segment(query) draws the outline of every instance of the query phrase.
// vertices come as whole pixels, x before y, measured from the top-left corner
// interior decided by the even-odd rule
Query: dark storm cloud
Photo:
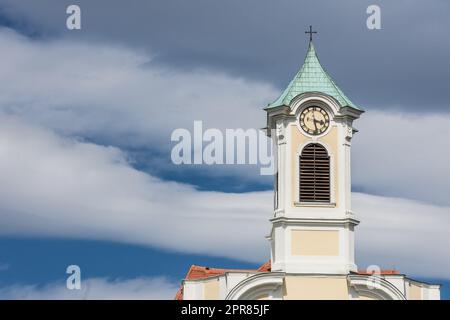
[[[121,42],[127,45],[150,50],[161,63],[184,69],[200,67],[214,69],[240,76],[274,83],[281,90],[292,77],[302,62],[308,44],[304,31],[310,23],[319,31],[316,42],[319,57],[330,74],[353,101],[367,109],[388,108],[416,111],[426,110],[437,111],[450,111],[446,95],[450,85],[450,42],[448,34],[450,30],[450,2],[441,0],[425,1],[375,1],[355,0],[343,1],[243,0],[213,1],[209,0],[121,1],[80,1],[42,0],[38,1],[0,0],[1,14],[9,21],[16,21],[17,28],[28,26],[22,31],[33,34],[37,32],[41,37],[52,37],[65,36],[87,40]],[[82,7],[83,31],[65,31],[65,8],[70,4],[78,4]],[[378,4],[381,8],[382,30],[369,31],[366,26],[366,10],[369,4]],[[36,30],[30,30],[30,23]]]

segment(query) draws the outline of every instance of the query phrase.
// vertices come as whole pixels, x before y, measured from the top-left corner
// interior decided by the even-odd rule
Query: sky
[[[351,100],[366,111],[355,124],[359,131],[352,141],[353,207],[362,220],[357,230],[357,263],[360,268],[375,264],[385,268],[395,268],[415,278],[444,284],[441,297],[450,299],[450,237],[447,231],[450,221],[450,182],[449,149],[450,106],[447,96],[450,79],[450,42],[447,35],[450,26],[448,1],[302,1],[284,0],[208,1],[204,0],[126,1],[0,0],[0,229],[0,298],[172,298],[191,264],[233,268],[256,268],[269,259],[269,248],[264,236],[268,234],[272,207],[272,177],[260,175],[257,165],[174,165],[171,161],[171,133],[178,128],[192,129],[195,120],[202,120],[205,128],[261,128],[265,126],[264,106],[275,100],[303,63],[308,43],[304,32],[311,24],[318,32],[314,41],[321,63]],[[86,288],[77,292],[65,289],[67,265],[79,265]],[[66,29],[66,9],[71,3],[81,6],[82,30]],[[373,3],[381,7],[381,30],[368,30],[366,8]]]

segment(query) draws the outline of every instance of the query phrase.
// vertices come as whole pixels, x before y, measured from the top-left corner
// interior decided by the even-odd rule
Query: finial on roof
[[[313,31],[312,28],[311,24],[309,27],[309,31],[305,31],[305,34],[309,34],[310,36],[310,42],[312,42],[313,38],[312,39],[313,35],[313,34],[317,34],[317,31]]]
[[[297,96],[304,93],[319,92],[332,97],[339,103],[341,107],[350,107],[354,109],[360,109],[350,101],[334,82],[319,62],[312,40],[312,35],[318,31],[313,31],[312,26],[310,26],[308,31],[304,32],[310,35],[310,40],[307,53],[303,64],[301,68],[286,88],[278,98],[267,106],[267,109],[282,106],[290,106],[292,100]]]

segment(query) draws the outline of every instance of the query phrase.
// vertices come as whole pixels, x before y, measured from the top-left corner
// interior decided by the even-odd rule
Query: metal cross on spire
[[[309,31],[305,31],[305,34],[309,34],[310,36],[310,41],[311,43],[313,38],[313,34],[317,34],[317,31],[313,31],[312,28],[312,26],[309,26]]]

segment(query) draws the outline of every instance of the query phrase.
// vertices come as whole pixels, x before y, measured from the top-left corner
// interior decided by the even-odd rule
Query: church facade
[[[351,206],[351,141],[355,132],[354,123],[364,111],[350,101],[338,87],[320,64],[313,42],[310,41],[308,51],[302,67],[278,99],[266,107],[267,117],[267,133],[277,146],[276,161],[278,166],[274,186],[274,213],[271,221],[271,231],[267,238],[270,244],[271,260],[255,270],[232,270],[193,266],[189,270],[175,299],[230,299],[336,299],[431,300],[440,299],[440,286],[416,281],[394,270],[382,270],[375,274],[358,271],[355,261],[355,241],[354,232],[360,221]]]

